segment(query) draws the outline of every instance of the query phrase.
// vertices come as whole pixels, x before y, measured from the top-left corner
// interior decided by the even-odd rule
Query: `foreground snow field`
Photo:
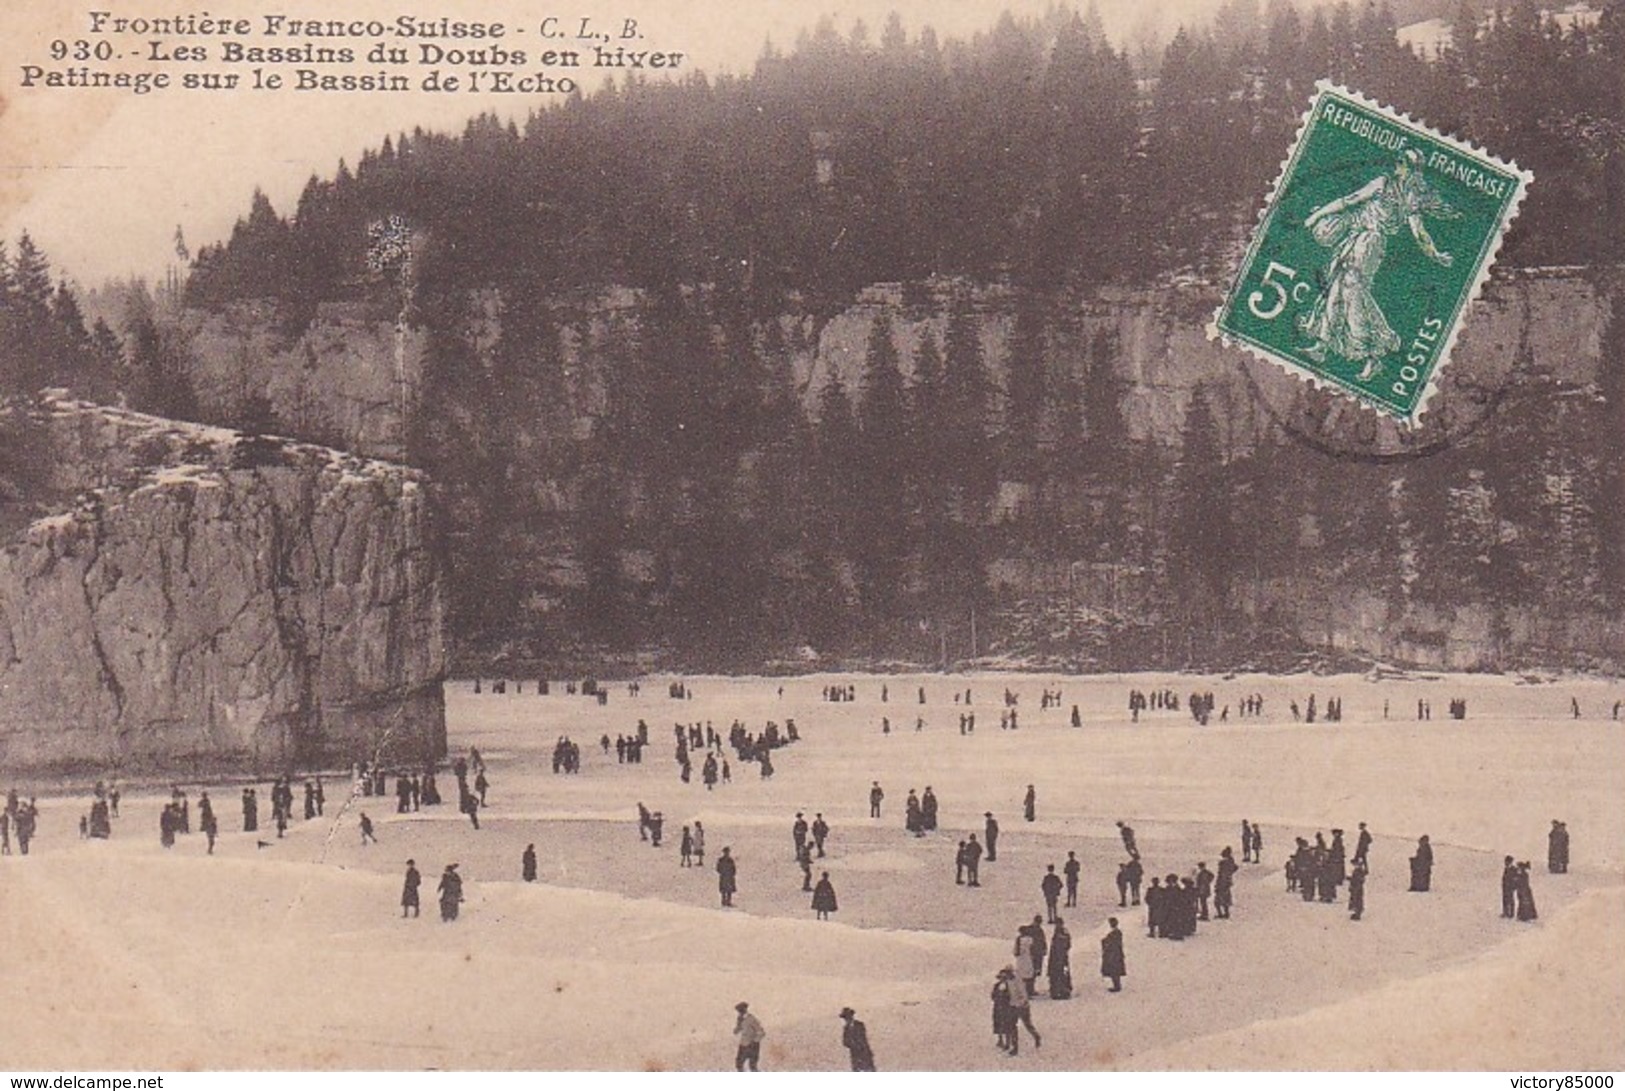
[[[34,855],[0,858],[0,965],[11,1001],[0,1025],[0,1053],[13,1068],[708,1069],[731,1067],[733,1003],[745,998],[767,1026],[764,1069],[845,1069],[838,1010],[856,1007],[883,1069],[1567,1069],[1625,1067],[1625,723],[1610,718],[1625,686],[1587,679],[1528,684],[1476,675],[1421,678],[1112,676],[996,675],[689,679],[693,700],[670,700],[665,679],[646,679],[637,699],[616,683],[604,708],[581,697],[447,688],[452,752],[481,749],[493,787],[477,833],[450,805],[397,817],[393,797],[346,800],[330,779],[326,819],[295,823],[284,841],[262,832],[240,834],[237,786],[212,790],[224,834],[212,859],[197,833],[159,848],[159,795],[127,794],[111,842],[79,842],[74,831],[88,795],[45,799]],[[1044,1046],[1009,1060],[993,1049],[987,993],[1020,924],[1043,909],[1038,879],[1071,849],[1084,864],[1080,907],[1063,911],[1073,936],[1074,999],[1034,1002]],[[1118,818],[1136,827],[1148,874],[1186,873],[1236,842],[1243,817],[1264,825],[1264,863],[1241,868],[1233,920],[1207,922],[1185,943],[1145,939],[1143,909],[1117,910]],[[1285,893],[1281,866],[1296,836],[1363,822],[1376,834],[1365,919]],[[672,723],[743,721],[753,730],[794,717],[803,741],[777,753],[772,781],[735,761],[731,785],[681,784],[672,757]],[[841,900],[833,922],[815,922],[791,852],[795,811],[822,812],[833,828],[825,861]],[[1127,691],[1212,691],[1231,718],[1198,728],[1185,713],[1153,712],[1128,722]],[[953,884],[953,849],[992,809],[1004,832],[979,890]],[[1506,852],[1533,861],[1538,923],[1499,917],[1499,861]],[[1123,919],[1129,972],[1122,995],[1108,995],[1098,974],[1098,938],[1110,914]],[[930,784],[942,803],[938,833],[916,840],[901,828],[906,792]],[[440,923],[432,890],[445,863],[458,862],[468,888],[460,921]],[[597,739],[632,731],[640,717],[651,726],[643,765],[618,765]],[[1406,858],[1423,832],[1437,849],[1432,893],[1408,894]],[[711,863],[724,844],[740,859],[737,909],[720,910]],[[421,920],[399,919],[400,874],[412,856],[426,879]],[[1546,874],[1546,830],[1559,817],[1574,835],[1570,873]],[[705,868],[678,867],[680,827],[698,818],[708,830]],[[1286,703],[1343,698],[1342,723],[1294,724]],[[565,732],[583,747],[581,774],[553,776],[548,755]],[[636,802],[667,816],[662,849],[638,841]],[[973,694],[976,734],[961,737],[952,693]],[[1020,694],[1020,730],[998,730],[1004,689]],[[824,703],[819,693],[831,681],[858,687],[855,703]],[[518,881],[525,844],[537,845],[539,883]],[[1265,696],[1262,719],[1237,718],[1245,693]],[[870,781],[886,789],[883,819],[867,817]],[[379,844],[359,845],[361,810],[376,822]],[[1037,821],[1021,820],[1026,784],[1037,786]],[[1043,688],[1061,688],[1061,707],[1039,710]],[[1453,697],[1468,700],[1466,721],[1445,717]],[[1417,699],[1432,703],[1432,721],[1416,722]]]

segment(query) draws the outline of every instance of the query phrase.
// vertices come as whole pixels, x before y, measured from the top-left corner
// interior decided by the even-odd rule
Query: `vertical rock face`
[[[66,509],[36,520],[0,548],[0,767],[79,766],[180,769],[196,766],[270,770],[367,759],[416,760],[444,754],[442,594],[426,488],[410,469],[310,446],[263,439],[59,399],[47,403],[43,425],[53,493],[76,497]]]

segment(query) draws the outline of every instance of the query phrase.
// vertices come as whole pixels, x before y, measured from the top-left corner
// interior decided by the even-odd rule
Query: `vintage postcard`
[[[1610,0],[1505,5],[1482,0],[1006,0],[593,0],[568,7],[521,0],[16,0],[0,9],[0,1021],[0,1074],[18,1088],[161,1091],[270,1082],[432,1084],[664,1072],[1069,1073],[1158,1087],[1201,1073],[1423,1073],[1526,1090],[1607,1088],[1625,1061],[1625,445],[1625,12]]]

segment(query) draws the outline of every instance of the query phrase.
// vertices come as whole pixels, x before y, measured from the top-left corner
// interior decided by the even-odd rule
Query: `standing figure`
[[[826,856],[824,845],[830,830],[828,823],[824,820],[822,814],[819,812],[815,814],[815,819],[811,826],[811,832],[814,842],[817,857],[822,859]]]
[[[1365,822],[1361,822],[1357,825],[1359,831],[1355,851],[1351,861],[1356,864],[1368,864],[1368,852],[1373,840]]]
[[[1433,854],[1428,835],[1421,835],[1415,854],[1410,859],[1411,879],[1409,892],[1426,892],[1430,891]]]
[[[1126,876],[1129,887],[1131,906],[1137,906],[1141,905],[1141,885],[1143,878],[1143,865],[1137,853],[1132,855],[1126,866]]]
[[[369,843],[376,843],[377,839],[375,835],[372,820],[365,812],[361,812],[359,818],[361,841],[363,846]],[[279,821],[279,833],[281,825]]]
[[[441,917],[443,922],[450,922],[457,919],[460,905],[463,900],[463,885],[461,877],[458,873],[456,863],[447,864],[439,883],[438,888]]]
[[[409,859],[406,863],[406,870],[401,897],[402,917],[419,917],[421,876],[415,865],[415,860]]]
[[[1077,897],[1081,872],[1081,863],[1077,860],[1075,851],[1069,851],[1067,860],[1063,867],[1066,891],[1066,907],[1072,908],[1077,906]]]
[[[1221,851],[1214,886],[1214,912],[1217,919],[1229,919],[1233,901],[1233,892],[1234,876],[1239,869],[1234,859],[1232,849],[1228,846]]]
[[[1505,855],[1501,880],[1502,919],[1514,919],[1516,914],[1516,891],[1518,883],[1518,869],[1513,856]]]
[[[1569,836],[1565,822],[1554,819],[1548,839],[1548,868],[1550,873],[1558,874],[1567,873],[1569,861]]]
[[[1041,889],[1046,905],[1047,918],[1050,923],[1055,923],[1057,919],[1058,905],[1063,886],[1062,878],[1056,873],[1054,864],[1050,864],[1041,882]]]
[[[1121,992],[1121,978],[1126,976],[1126,968],[1122,933],[1117,918],[1109,918],[1109,930],[1100,942],[1101,950],[1101,975],[1112,981],[1110,992]]]
[[[867,1035],[865,1024],[856,1018],[854,1010],[849,1007],[842,1007],[839,1017],[845,1022],[842,1034],[842,1043],[849,1053],[852,1072],[876,1072],[875,1062]]]
[[[1011,990],[1015,975],[1013,967],[1007,966],[998,972],[990,996],[992,1003],[992,1022],[997,1047],[1004,1052],[1011,1053],[1015,1030],[1014,1014],[1011,1002]]]
[[[1254,824],[1252,828],[1252,838],[1251,842],[1252,854],[1252,862],[1257,863],[1261,863],[1261,854],[1263,846],[1263,842],[1261,828],[1258,824]]]
[[[207,853],[213,855],[218,831],[218,823],[212,809],[201,809],[200,820],[200,829],[205,834],[207,841]],[[204,792],[203,801],[207,802],[207,794]]]
[[[1518,863],[1518,878],[1515,892],[1517,905],[1516,916],[1519,921],[1528,922],[1536,920],[1538,916],[1534,902],[1530,880],[1530,864],[1527,860]]]
[[[938,818],[938,801],[931,786],[927,785],[920,801],[920,814],[923,831],[933,831],[937,828]]]
[[[529,843],[523,852],[521,862],[522,880],[526,882],[535,882],[537,877],[537,858],[534,843]]]
[[[696,820],[694,824],[693,840],[694,866],[703,866],[705,850],[705,833],[702,822]]]
[[[1198,908],[1198,920],[1210,920],[1209,903],[1215,877],[1213,872],[1209,870],[1205,861],[1199,863],[1195,878],[1195,891]]]
[[[1036,817],[1036,794],[1034,785],[1028,784],[1024,798],[1024,816],[1026,821],[1030,822],[1034,822]]]
[[[797,812],[792,828],[793,852],[793,859],[800,860],[809,832],[809,826],[802,812]]]
[[[979,865],[984,851],[973,832],[965,844],[965,870],[968,887],[979,887]]]
[[[1071,998],[1073,987],[1070,966],[1070,955],[1071,937],[1061,918],[1054,918],[1055,928],[1050,938],[1047,956],[1047,970],[1049,982],[1048,996],[1053,1000],[1062,1000]]]
[[[1362,920],[1364,908],[1364,894],[1368,869],[1364,860],[1358,860],[1348,876],[1350,919],[1355,921]]]
[[[731,907],[733,903],[732,899],[737,890],[736,876],[737,872],[737,863],[731,856],[731,848],[725,845],[715,865],[718,876],[719,889],[722,907]]]
[[[985,813],[985,826],[986,858],[988,862],[996,862],[996,848],[999,831],[999,826],[991,811]]]
[[[686,824],[682,830],[680,842],[680,866],[685,868],[693,866],[693,841],[691,827]]]
[[[765,1035],[765,1030],[759,1019],[748,1011],[748,1003],[742,1001],[735,1005],[737,1015],[734,1033],[737,1040],[736,1059],[736,1071],[759,1071],[760,1047]],[[724,855],[729,851],[725,848]]]
[[[828,920],[831,913],[838,911],[838,906],[836,894],[828,872],[825,871],[814,888],[811,906],[815,911],[817,920]]]
[[[881,817],[881,804],[884,797],[884,793],[878,781],[874,781],[869,794],[870,810],[870,816],[877,819]]]

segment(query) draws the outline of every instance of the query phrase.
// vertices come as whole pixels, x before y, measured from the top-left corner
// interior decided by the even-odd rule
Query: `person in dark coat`
[[[992,812],[985,812],[985,828],[986,858],[988,862],[996,862],[996,847],[999,830],[999,826]]]
[[[1111,992],[1121,992],[1121,978],[1127,976],[1122,933],[1118,926],[1117,917],[1109,918],[1109,930],[1101,940],[1101,976],[1112,980]]]
[[[1018,935],[1024,934],[1032,937],[1032,946],[1031,953],[1034,977],[1043,972],[1048,946],[1044,930],[1044,918],[1040,915],[1035,915],[1030,924],[1019,930]],[[1031,982],[1028,982],[1028,991],[1032,994]]]
[[[458,917],[460,905],[463,899],[463,882],[457,871],[458,865],[454,863],[447,865],[439,882],[438,888],[441,917],[443,922],[455,921]]]
[[[216,817],[210,809],[202,809],[200,816],[200,829],[205,834],[207,841],[207,853],[213,855],[218,832],[218,823]],[[203,799],[207,802],[207,796],[205,792]]]
[[[1056,873],[1054,864],[1050,864],[1041,882],[1041,889],[1045,902],[1048,921],[1053,924],[1057,918],[1059,900],[1063,887],[1062,878]]]
[[[420,900],[419,889],[422,881],[420,873],[415,865],[415,860],[409,859],[406,865],[406,869],[401,897],[402,914],[403,918],[408,916],[415,917],[419,916],[420,906]]]
[[[1255,823],[1252,829],[1252,838],[1251,842],[1253,863],[1261,863],[1261,854],[1263,846],[1261,827]]]
[[[1373,839],[1368,830],[1365,822],[1360,822],[1358,826],[1359,833],[1356,844],[1356,848],[1352,859],[1354,863],[1368,863],[1368,853]]]
[[[831,913],[838,911],[838,906],[836,894],[828,872],[824,871],[814,889],[811,905],[815,911],[817,920],[828,920]]]
[[[1516,890],[1518,882],[1518,869],[1513,856],[1507,855],[1504,859],[1501,881],[1502,917],[1506,919],[1514,919],[1516,914]]]
[[[1251,826],[1250,821],[1244,818],[1241,825],[1241,842],[1243,854],[1243,862],[1251,862]]]
[[[932,831],[936,829],[938,824],[938,802],[932,787],[928,785],[921,796],[920,805],[921,826],[924,831]]]
[[[826,855],[824,845],[830,830],[828,823],[824,820],[821,812],[815,814],[815,819],[810,828],[814,843],[816,856],[823,859]]]
[[[1036,815],[1036,794],[1034,785],[1030,784],[1027,787],[1024,799],[1024,817],[1026,821],[1031,822],[1035,821]]]
[[[802,857],[810,828],[802,812],[797,812],[792,826],[793,858],[799,861]]]
[[[1429,892],[1431,884],[1431,873],[1433,865],[1433,853],[1428,835],[1422,835],[1419,839],[1416,852],[1410,859],[1411,882],[1409,888],[1409,892]]]
[[[528,844],[522,855],[522,879],[526,882],[535,882],[537,877],[537,859],[534,844]]]
[[[1234,877],[1239,869],[1234,859],[1232,849],[1228,846],[1221,851],[1214,888],[1214,914],[1219,919],[1229,919],[1233,901],[1233,891]]]
[[[1120,900],[1119,904],[1120,908],[1126,908],[1128,904],[1128,892],[1129,886],[1128,875],[1129,863],[1125,861],[1120,864],[1115,880]]]
[[[1153,876],[1143,898],[1147,912],[1148,938],[1159,938],[1165,934],[1165,892],[1160,884],[1160,877]]]
[[[1357,921],[1362,919],[1364,907],[1364,894],[1368,870],[1364,860],[1357,860],[1348,878],[1350,919]]]
[[[1077,907],[1077,898],[1081,872],[1081,863],[1077,860],[1075,851],[1069,851],[1067,860],[1062,869],[1065,877],[1066,899],[1065,905],[1069,908]]]
[[[244,832],[257,832],[258,807],[256,794],[254,788],[245,788],[242,793],[242,816]]]
[[[1072,993],[1072,981],[1070,969],[1070,954],[1071,938],[1061,918],[1054,918],[1055,928],[1050,938],[1047,956],[1048,961],[1049,997],[1054,1000],[1070,999]]]
[[[979,865],[983,852],[981,844],[976,840],[976,835],[972,833],[965,844],[965,865],[967,885],[973,887],[979,887]]]
[[[1548,869],[1550,873],[1558,874],[1567,873],[1569,861],[1569,835],[1565,823],[1554,819],[1548,840]]]
[[[998,973],[990,995],[992,1003],[992,1022],[997,1047],[1005,1053],[1012,1052],[1012,1042],[1015,1036],[1016,1027],[1011,998],[1012,988],[1020,988],[1015,983],[1015,972],[1013,966],[1007,966]]]
[[[731,907],[733,903],[732,899],[737,890],[736,876],[737,872],[737,864],[731,853],[730,847],[725,846],[716,862],[715,867],[719,877],[719,889],[722,907]]]
[[[1515,890],[1516,902],[1516,917],[1519,921],[1528,922],[1536,920],[1538,916],[1533,897],[1530,879],[1530,862],[1525,861],[1518,863],[1518,878]]]
[[[843,1007],[839,1016],[845,1023],[842,1034],[842,1043],[849,1053],[852,1072],[872,1072],[877,1070],[868,1037],[865,1024],[855,1017],[855,1012],[849,1007]]]
[[[878,781],[873,781],[870,793],[870,816],[877,819],[881,817],[881,804],[884,797],[884,793]]]
[[[1199,863],[1195,878],[1195,890],[1198,906],[1198,919],[1203,920],[1210,920],[1209,903],[1215,877],[1213,872],[1208,869],[1205,861]]]

